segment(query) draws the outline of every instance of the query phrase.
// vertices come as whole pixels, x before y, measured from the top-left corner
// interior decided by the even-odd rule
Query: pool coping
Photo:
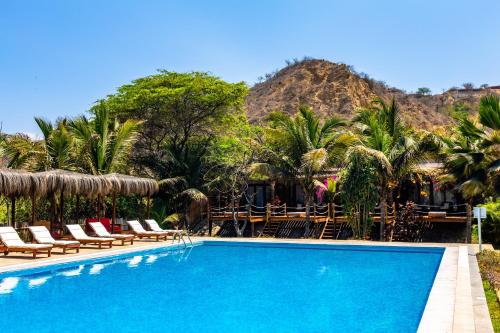
[[[195,244],[201,244],[205,242],[238,242],[325,245],[358,245],[367,246],[444,248],[443,256],[439,267],[418,327],[418,333],[472,332],[494,333],[492,327],[481,281],[475,256],[478,248],[467,244],[382,242],[368,241],[329,241],[309,239],[284,239],[262,238],[232,238],[192,237]],[[8,265],[0,267],[0,273],[6,273],[20,270],[40,268],[53,265],[66,264],[73,262],[107,258],[126,254],[163,248],[168,249],[179,248],[179,243],[167,244],[163,242],[128,248],[106,250],[63,258],[51,258],[39,261]]]
[[[184,245],[177,243],[169,243],[160,242],[156,243],[152,243],[140,246],[117,249],[105,249],[101,252],[98,252],[76,255],[70,257],[44,258],[44,260],[27,262],[25,263],[8,265],[0,267],[0,274],[18,271],[19,270],[25,270],[41,268],[47,266],[68,264],[73,262],[77,262],[98,259],[104,259],[131,253],[140,252],[164,248],[167,249],[184,248]],[[194,245],[202,244],[202,241],[198,240],[193,240]]]

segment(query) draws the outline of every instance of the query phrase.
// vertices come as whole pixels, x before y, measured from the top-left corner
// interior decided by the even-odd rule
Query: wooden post
[[[148,191],[147,200],[147,217],[149,220],[150,216],[150,194]]]
[[[16,226],[15,214],[16,208],[16,199],[15,197],[11,197],[11,226],[15,228]]]
[[[111,233],[114,233],[116,221],[116,194],[114,191],[112,194],[112,220],[111,229]]]
[[[33,191],[31,195],[32,206],[31,209],[31,225],[34,225],[36,218],[36,199],[34,191]]]
[[[210,204],[207,204],[207,210],[208,208],[207,216],[208,220],[209,236],[210,238],[212,235],[212,226],[211,211]]]
[[[75,218],[75,222],[78,222],[78,218],[80,214],[80,195],[77,195],[76,197]]]
[[[251,222],[251,236],[253,239],[254,235],[254,223],[252,221],[251,216],[252,218],[251,209],[251,205],[249,204],[247,204],[247,219],[248,217],[250,224]]]
[[[96,212],[97,214],[97,220],[100,221],[101,215],[101,199],[100,195],[98,195],[97,200]]]
[[[63,190],[61,190],[60,197],[60,225],[61,229],[63,229],[64,221],[64,197]]]

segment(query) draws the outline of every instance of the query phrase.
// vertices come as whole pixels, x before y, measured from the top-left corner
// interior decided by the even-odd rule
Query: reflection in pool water
[[[128,263],[128,267],[136,267],[142,262],[143,256],[134,256]]]
[[[8,278],[4,278],[0,284],[0,294],[6,294],[10,293],[15,289],[18,284],[20,279],[16,277],[6,277]]]
[[[61,272],[60,274],[64,276],[69,277],[77,276],[81,274],[85,266],[83,265],[81,265],[74,269],[75,268],[67,270]]]

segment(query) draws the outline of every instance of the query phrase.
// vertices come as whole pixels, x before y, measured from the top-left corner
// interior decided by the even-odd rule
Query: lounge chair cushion
[[[86,234],[83,230],[80,225],[76,224],[71,224],[73,225],[66,225],[67,228],[70,232],[73,237],[78,241],[111,241],[116,240],[113,238],[95,237],[91,237]]]
[[[134,235],[130,234],[110,234],[102,224],[101,222],[92,222],[88,224],[92,227],[92,228],[98,237],[109,237],[118,239],[122,239],[134,237]]]
[[[39,249],[50,248],[53,246],[46,244],[31,244],[23,242],[14,228],[10,227],[0,227],[0,239],[4,245],[8,248],[18,248],[35,249]]]
[[[152,219],[146,219],[145,221],[148,225],[152,231],[158,232],[173,233],[182,233],[182,230],[168,229],[162,229],[156,221]]]

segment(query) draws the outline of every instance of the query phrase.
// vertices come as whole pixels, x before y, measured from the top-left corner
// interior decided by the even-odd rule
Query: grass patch
[[[494,327],[494,332],[500,333],[500,304],[495,291],[495,288],[500,289],[500,252],[484,250],[479,254],[477,256],[479,266],[482,279],[491,319]]]
[[[485,295],[487,300],[489,311],[493,326],[494,332],[500,333],[500,304],[497,299],[495,291],[487,280],[483,280],[483,286],[485,291]]]

